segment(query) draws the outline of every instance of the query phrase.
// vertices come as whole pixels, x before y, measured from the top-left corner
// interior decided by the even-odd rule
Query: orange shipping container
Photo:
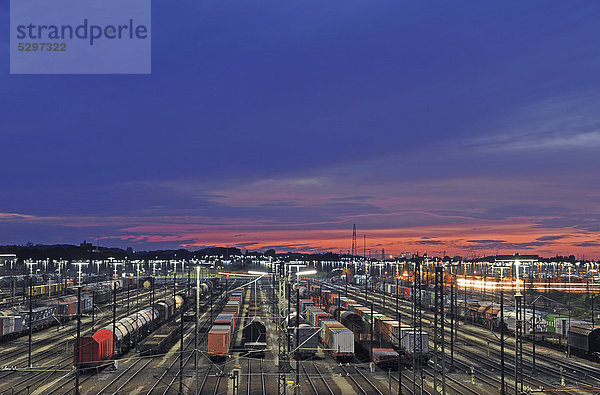
[[[228,326],[215,325],[211,329],[208,334],[208,347],[207,352],[209,356],[227,356],[229,352],[230,338],[230,327]]]
[[[329,344],[330,330],[333,328],[345,328],[345,326],[338,322],[327,322],[323,324],[323,331],[325,332],[324,337],[324,342],[325,344]]]

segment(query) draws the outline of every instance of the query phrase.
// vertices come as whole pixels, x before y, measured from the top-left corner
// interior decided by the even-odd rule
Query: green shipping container
[[[363,319],[368,329],[369,324],[370,325],[374,325],[374,323],[372,323],[370,311],[369,313],[365,313],[363,316]],[[376,312],[375,311],[373,315],[375,318],[375,320],[380,317],[382,317],[385,315]]]
[[[547,331],[550,333],[556,333],[556,329],[555,322],[557,318],[564,318],[567,316],[555,314],[549,314],[544,317],[544,318],[547,324]]]

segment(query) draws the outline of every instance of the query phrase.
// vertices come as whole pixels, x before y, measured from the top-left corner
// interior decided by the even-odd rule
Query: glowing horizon
[[[238,9],[229,2],[191,2],[183,7],[164,2],[153,4],[152,75],[124,75],[16,76],[0,72],[4,170],[0,198],[0,244],[77,244],[84,240],[138,250],[234,246],[242,249],[304,252],[349,251],[353,224],[358,224],[358,250],[361,255],[363,233],[372,256],[405,252],[470,256],[521,253],[600,258],[600,175],[598,171],[600,86],[597,69],[600,7],[574,7],[566,2],[545,3],[543,14],[526,2],[474,2],[435,6],[411,5],[405,2],[345,2],[316,9],[286,2],[266,2]],[[9,27],[9,2],[1,2],[0,15]],[[0,41],[7,46],[9,30],[3,30]],[[0,58],[8,65],[9,51],[0,51]]]

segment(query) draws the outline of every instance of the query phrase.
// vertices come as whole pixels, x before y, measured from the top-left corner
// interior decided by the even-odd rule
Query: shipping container
[[[560,318],[566,318],[566,317],[562,315],[552,314],[548,314],[544,316],[544,320],[546,321],[547,327],[547,332],[555,334],[561,332],[556,330],[556,320]]]
[[[373,348],[372,357],[372,361],[379,366],[385,370],[397,368],[399,355],[395,350],[391,349],[377,348]]]
[[[419,354],[419,349],[418,338],[419,340],[418,332],[411,331],[405,334],[402,339],[402,348],[408,352],[412,354]],[[421,354],[425,355],[429,353],[428,334],[422,331],[421,336]]]
[[[352,358],[354,355],[354,337],[352,332],[348,329],[344,327],[335,327],[331,326],[329,330],[330,333],[328,337],[328,345],[334,358]]]
[[[305,357],[309,357],[315,355],[318,349],[318,344],[319,338],[314,327],[308,324],[300,324],[297,332],[292,328],[289,329],[289,333],[291,334],[291,339],[293,348],[296,349],[296,343],[300,346],[295,352],[295,356],[301,358]],[[298,344],[295,340],[296,332],[298,335]]]
[[[211,357],[225,357],[229,355],[231,327],[229,326],[224,326],[216,325],[211,328],[208,334],[208,341],[207,354]]]
[[[320,339],[322,343],[326,344],[327,330],[327,325],[332,325],[339,324],[339,322],[332,318],[328,318],[330,319],[324,319],[320,320],[320,325],[318,329],[319,331],[319,339]]]
[[[312,306],[314,307],[315,305],[314,301],[313,301],[309,299],[301,299],[301,312],[303,313],[307,312],[305,311]]]

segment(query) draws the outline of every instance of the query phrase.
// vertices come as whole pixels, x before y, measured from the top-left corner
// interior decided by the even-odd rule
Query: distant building
[[[92,252],[93,250],[93,244],[91,243],[87,243],[84,239],[84,242],[82,243],[80,243],[80,248],[85,251],[88,252]]]

